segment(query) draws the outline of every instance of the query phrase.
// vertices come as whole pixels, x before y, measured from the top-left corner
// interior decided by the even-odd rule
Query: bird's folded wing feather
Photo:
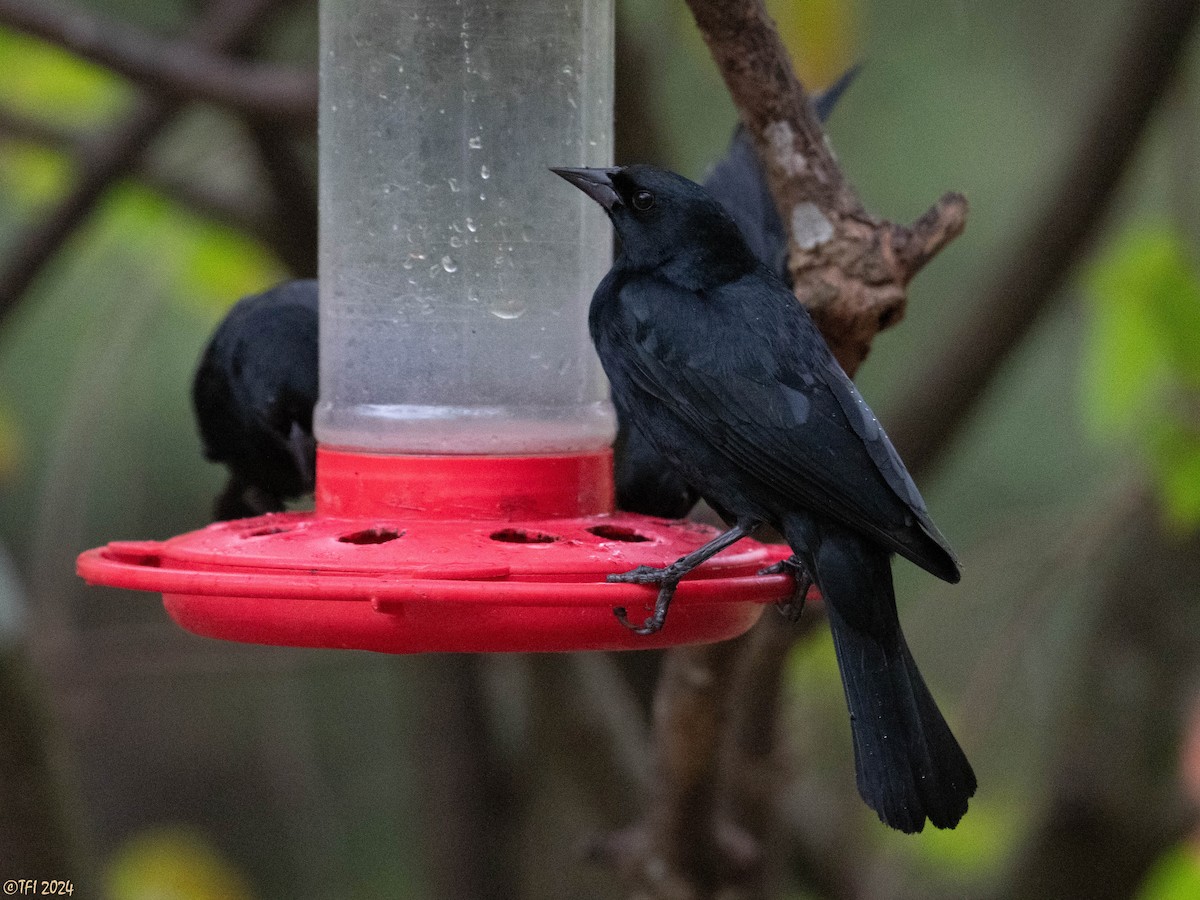
[[[622,288],[620,338],[628,342],[631,379],[702,435],[735,467],[760,482],[786,503],[823,514],[870,535],[940,577],[957,580],[957,566],[947,544],[930,519],[922,499],[887,436],[847,376],[841,370],[806,314],[796,315],[795,299],[779,281],[755,276],[721,286],[719,296],[690,291],[656,279],[640,278]]]

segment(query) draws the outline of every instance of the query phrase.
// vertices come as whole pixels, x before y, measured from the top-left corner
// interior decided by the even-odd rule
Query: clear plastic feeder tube
[[[586,313],[590,295],[610,264],[611,230],[595,204],[548,171],[549,166],[608,166],[612,155],[613,0],[324,0],[321,5],[320,216],[320,396],[315,424],[318,439],[327,447],[385,453],[522,455],[595,451],[610,444],[615,426],[605,381],[587,333]]]

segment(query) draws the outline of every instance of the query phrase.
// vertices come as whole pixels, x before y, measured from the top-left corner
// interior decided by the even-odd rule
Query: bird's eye
[[[639,211],[646,211],[655,205],[655,197],[651,192],[644,190],[640,190],[633,195],[631,201],[634,208]]]

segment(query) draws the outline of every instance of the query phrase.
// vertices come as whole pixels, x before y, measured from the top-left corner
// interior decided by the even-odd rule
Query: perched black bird
[[[221,521],[284,509],[284,501],[313,491],[316,444],[312,432],[312,418],[318,392],[318,352],[317,281],[299,280],[282,283],[263,293],[241,299],[215,330],[203,354],[193,384],[193,404],[207,459],[227,465],[231,477],[215,505],[215,517]]]
[[[704,187],[735,221],[752,252],[767,267],[786,280],[787,236],[774,204],[757,152],[745,128],[738,124],[726,155],[716,163],[704,182]],[[667,518],[683,518],[695,506],[700,494],[679,472],[664,461],[652,444],[626,418],[621,418],[614,455],[615,487],[618,507],[626,511]],[[825,91],[813,97],[814,111],[821,122],[825,121],[846,89],[858,74],[859,66],[853,66]]]
[[[636,165],[623,168],[553,170],[597,201],[609,214],[621,241],[621,252],[592,297],[589,329],[611,384],[616,409],[733,526],[722,536],[664,569],[641,567],[608,580],[660,585],[655,611],[638,631],[648,634],[662,627],[675,586],[693,567],[766,523],[781,531],[793,550],[792,564],[816,581],[825,601],[851,718],[859,792],[885,823],[906,832],[920,831],[927,819],[940,828],[956,825],[976,787],[975,775],[924,684],[899,625],[891,573],[891,555],[897,552],[946,581],[959,581],[957,562],[882,428],[789,288],[753,254],[734,222],[701,186],[663,169]]]

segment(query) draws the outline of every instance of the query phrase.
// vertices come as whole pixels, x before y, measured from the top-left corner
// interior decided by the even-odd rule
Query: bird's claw
[[[613,611],[615,616],[622,625],[637,634],[643,636],[653,634],[660,630],[663,623],[656,621],[653,616],[647,618],[641,627],[636,625],[628,619],[625,607],[616,607]]]
[[[639,635],[648,635],[656,633],[663,628],[670,604],[678,584],[678,579],[662,582],[657,596],[652,614],[639,626],[629,621],[625,607],[614,607],[614,614],[620,623]],[[650,569],[654,572],[661,574],[663,570]],[[633,575],[637,570],[624,575]],[[609,576],[609,581],[613,580],[613,576]],[[643,566],[638,568],[651,568]]]
[[[808,592],[814,582],[803,563],[793,555],[759,571],[758,575],[773,575],[789,573],[794,577],[795,585],[792,596],[776,603],[776,608],[792,624],[799,622],[802,616]]]

